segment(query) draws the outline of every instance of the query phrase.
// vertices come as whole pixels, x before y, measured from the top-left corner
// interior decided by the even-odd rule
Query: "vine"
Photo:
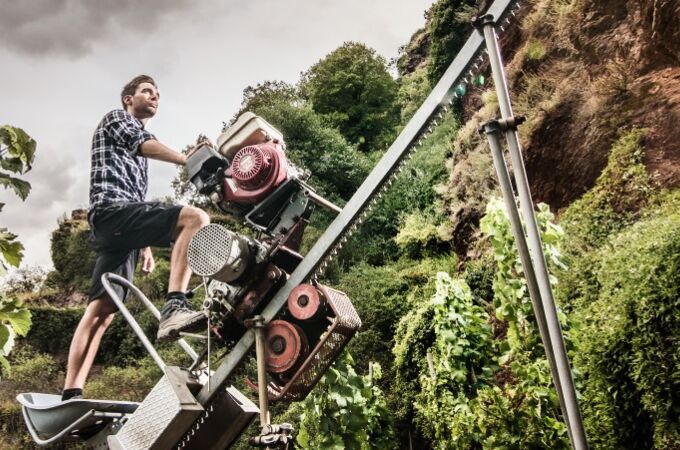
[[[326,373],[312,393],[305,401],[303,405],[304,412],[301,416],[297,444],[304,449],[328,449],[387,450],[393,448],[395,439],[391,414],[386,405],[382,390],[374,383],[381,378],[381,366],[375,363],[369,364],[369,375],[357,375],[352,366],[353,361],[350,353],[345,353]]]

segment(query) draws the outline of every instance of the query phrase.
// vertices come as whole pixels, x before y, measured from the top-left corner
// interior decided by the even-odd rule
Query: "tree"
[[[297,88],[283,81],[273,80],[267,80],[262,83],[258,83],[256,86],[249,86],[244,89],[242,102],[239,110],[234,116],[232,122],[236,120],[240,114],[248,111],[253,112],[282,103],[293,105],[299,105],[302,101]]]
[[[470,20],[475,14],[478,1],[474,0],[440,0],[431,7],[429,29],[430,37],[430,57],[428,67],[428,77],[432,86],[437,83],[463,45],[470,30]]]
[[[301,95],[310,102],[314,111],[323,116],[331,125],[335,126],[350,143],[358,145],[359,150],[366,151],[375,149],[386,144],[390,139],[399,120],[399,108],[396,101],[397,83],[388,72],[386,61],[373,50],[360,43],[346,42],[304,73],[300,82]]]
[[[22,130],[8,125],[2,125],[0,129],[0,169],[0,184],[13,191],[24,201],[30,191],[31,187],[29,183],[19,178],[11,176],[10,173],[23,175],[30,170],[34,158],[36,147],[36,142]],[[15,335],[25,336],[31,324],[30,312],[17,299],[5,297],[4,292],[0,292],[0,366],[1,372],[9,372],[9,364],[6,358],[13,346]],[[15,239],[18,237],[4,228],[0,228],[0,274],[4,274],[9,265],[17,267],[23,257],[23,245]],[[0,210],[5,205],[0,202]]]

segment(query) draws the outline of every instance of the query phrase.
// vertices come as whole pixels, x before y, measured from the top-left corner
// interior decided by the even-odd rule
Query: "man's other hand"
[[[141,266],[142,273],[146,275],[152,273],[155,267],[155,262],[153,257],[152,252],[150,247],[145,247],[147,248],[142,249],[142,255],[141,253],[142,261],[142,268]]]

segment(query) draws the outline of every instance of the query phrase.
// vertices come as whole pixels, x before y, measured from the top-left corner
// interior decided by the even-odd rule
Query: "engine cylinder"
[[[250,252],[247,239],[218,224],[209,224],[200,229],[192,238],[188,248],[188,259],[189,265],[193,272],[198,275],[208,277],[227,283],[235,281],[240,278],[249,266]]]

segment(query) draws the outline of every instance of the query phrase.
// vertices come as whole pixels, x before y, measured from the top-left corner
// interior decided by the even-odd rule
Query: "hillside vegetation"
[[[527,169],[590,445],[594,449],[680,449],[680,188],[680,1],[535,0],[523,2],[519,14],[500,35],[515,112],[528,118],[520,130]],[[302,404],[274,404],[275,420],[295,422],[298,447],[309,449],[566,449],[570,446],[509,227],[501,202],[486,140],[476,132],[481,123],[499,114],[487,67],[482,66],[455,107],[434,130],[330,266],[323,281],[349,294],[365,324],[341,359]],[[245,88],[241,111],[251,110],[284,132],[291,160],[313,173],[310,183],[335,203],[345,203],[414,112],[470,33],[469,19],[480,5],[476,1],[438,0],[425,14],[425,25],[403,46],[396,62],[397,80],[389,75],[389,62],[361,43],[347,42],[305,71],[296,86],[273,80]],[[19,391],[57,392],[62,386],[68,344],[83,308],[92,258],[82,212],[61,219],[51,241],[55,269],[43,284],[29,275],[13,294],[31,307],[34,326],[10,357],[13,371],[0,382],[0,448],[31,449],[14,396]],[[106,336],[85,396],[141,401],[160,374],[122,318],[117,318]],[[167,251],[157,251],[161,258],[153,275],[135,281],[153,300],[162,302],[168,275]],[[308,249],[333,217],[316,212],[302,247]],[[180,174],[173,184],[179,197],[200,203]],[[167,361],[187,364],[174,346],[159,346]],[[141,313],[141,324],[149,333],[155,326],[151,317]],[[245,391],[240,373],[236,384]]]

